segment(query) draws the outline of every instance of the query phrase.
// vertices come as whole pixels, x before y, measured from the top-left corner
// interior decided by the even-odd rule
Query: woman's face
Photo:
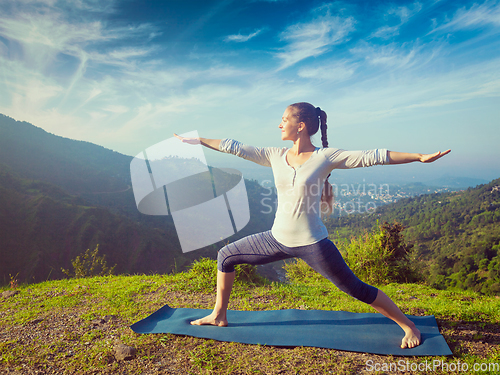
[[[282,120],[279,126],[281,130],[281,136],[282,140],[290,140],[295,141],[298,137],[297,132],[299,128],[299,124],[296,116],[293,116],[295,109],[292,107],[288,107],[285,111],[283,115]]]

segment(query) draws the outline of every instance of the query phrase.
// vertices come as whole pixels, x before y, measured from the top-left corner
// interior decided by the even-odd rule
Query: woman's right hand
[[[192,138],[182,137],[174,133],[175,138],[176,137],[184,143],[186,143],[194,145],[201,144],[201,142],[199,138]]]
[[[176,137],[184,143],[187,143],[193,145],[197,145],[201,144],[201,145],[212,149],[217,151],[221,151],[219,149],[221,140],[219,139],[196,138],[192,138],[182,137],[174,133],[175,138]]]

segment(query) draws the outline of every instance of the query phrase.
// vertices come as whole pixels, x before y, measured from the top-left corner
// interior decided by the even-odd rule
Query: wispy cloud
[[[422,10],[422,4],[418,2],[414,2],[411,7],[404,6],[398,7],[391,7],[386,13],[384,18],[388,19],[392,16],[398,17],[398,24],[391,26],[385,25],[380,27],[371,34],[368,39],[375,38],[388,39],[399,34],[401,26],[408,22],[411,18]]]
[[[351,49],[350,51],[353,55],[365,60],[368,64],[388,68],[408,68],[416,65],[421,66],[434,57],[434,50],[428,46],[425,47],[416,43],[405,43],[403,46],[396,43],[392,43],[385,45],[380,45],[370,44],[366,42],[360,42],[356,47]]]
[[[26,9],[13,16],[7,15],[0,15],[0,35],[17,45],[20,52],[19,58],[27,65],[36,70],[47,72],[57,66],[57,61],[64,56],[70,56],[79,60],[78,64],[80,71],[90,61],[119,65],[150,53],[155,49],[151,46],[145,47],[140,45],[135,48],[129,41],[135,39],[145,39],[155,31],[153,26],[146,24],[136,26],[108,28],[100,21],[83,21],[77,22],[67,19],[60,9],[42,13],[30,12]],[[113,47],[114,42],[128,40],[130,45],[120,48]]]
[[[50,51],[73,53],[83,44],[100,41],[107,39],[103,34],[102,24],[99,22],[89,22],[82,24],[71,23],[63,19],[60,13],[52,13],[41,14],[33,13],[20,13],[14,18],[5,14],[0,17],[0,34],[4,37],[22,44],[26,47],[32,45],[39,45],[52,50]]]
[[[93,51],[87,54],[89,60],[95,63],[124,68],[131,71],[137,67],[137,61],[158,51],[158,47],[153,45],[154,46],[131,46],[119,48],[101,52],[97,51]]]
[[[389,9],[388,14],[393,14],[399,17],[400,19],[401,24],[403,24],[409,21],[409,19],[415,15],[422,10],[422,4],[419,2],[414,2],[411,7],[407,7],[405,6],[393,8]]]
[[[489,25],[500,26],[500,3],[489,1],[487,1],[482,4],[473,4],[468,10],[464,7],[457,10],[453,17],[442,24],[434,28],[429,34],[444,31],[451,31],[467,29],[474,29],[484,27]]]
[[[372,124],[384,119],[398,119],[400,115],[418,114],[418,116],[425,116],[426,110],[430,108],[436,113],[449,112],[451,105],[463,103],[464,108],[469,106],[465,103],[473,99],[500,97],[500,73],[497,68],[500,61],[497,59],[492,61],[438,74],[422,71],[397,77],[389,72],[372,79],[353,83],[343,94],[334,98],[336,125],[345,126],[357,124]],[[437,129],[444,124],[436,124]],[[451,135],[454,130],[449,130]]]
[[[95,1],[61,2],[24,0],[20,2],[11,2],[9,11],[0,14],[0,34],[9,44],[0,43],[0,64],[2,71],[0,82],[4,95],[0,96],[0,112],[37,124],[57,134],[84,139],[89,117],[99,112],[102,106],[102,113],[121,114],[126,106],[134,103],[125,97],[135,90],[127,85],[131,82],[129,74],[138,71],[136,61],[157,51],[155,45],[142,46],[140,40],[149,40],[157,30],[150,24],[110,27],[102,21],[97,21],[94,12],[108,12],[111,1],[105,8]],[[77,20],[73,18],[72,11],[76,8],[84,11]],[[163,80],[160,74],[155,78],[156,82]]]
[[[354,31],[354,27],[355,21],[353,17],[348,17],[332,16],[327,8],[326,14],[315,18],[308,22],[294,24],[286,28],[281,34],[280,39],[287,43],[282,52],[277,53],[275,56],[282,60],[280,70],[291,66],[309,57],[315,57],[321,55],[330,50],[333,45],[337,45],[345,42],[349,40],[348,34]]]
[[[230,35],[224,38],[224,41],[229,42],[246,42],[251,39],[255,37],[264,31],[266,29],[260,29],[252,33],[246,35],[238,34]]]
[[[391,26],[383,26],[379,28],[371,34],[368,38],[375,38],[388,39],[395,36],[399,35],[401,24],[397,24],[399,25]]]
[[[354,73],[358,64],[349,62],[344,60],[345,61],[337,61],[332,63],[328,63],[318,67],[310,67],[299,70],[298,75],[303,78],[308,78],[338,82],[344,81],[350,78]]]

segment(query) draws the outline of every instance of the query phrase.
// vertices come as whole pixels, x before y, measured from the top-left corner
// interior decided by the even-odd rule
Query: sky
[[[341,1],[253,0],[193,1],[177,0],[155,1],[41,0],[0,0],[0,112],[17,120],[29,122],[53,134],[94,143],[130,156],[172,136],[195,130],[204,138],[232,138],[254,146],[292,147],[292,142],[282,142],[279,126],[283,112],[290,103],[305,101],[321,107],[328,115],[329,146],[350,150],[385,148],[396,151],[430,153],[440,150],[453,149],[449,155],[433,164],[382,167],[374,172],[386,179],[428,180],[443,175],[488,179],[500,178],[500,99],[500,1]],[[263,168],[207,149],[207,161],[217,166],[241,166],[246,178],[257,178]],[[317,146],[321,145],[318,135],[312,139]]]

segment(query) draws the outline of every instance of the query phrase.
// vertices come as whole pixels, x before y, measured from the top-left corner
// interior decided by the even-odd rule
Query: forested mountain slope
[[[88,249],[92,250],[99,244],[99,255],[105,255],[109,266],[117,265],[115,272],[120,273],[168,273],[174,269],[181,270],[200,257],[215,257],[218,249],[227,241],[232,241],[248,234],[269,229],[274,216],[273,212],[265,214],[259,205],[262,196],[268,192],[256,182],[245,180],[251,212],[250,221],[244,229],[231,237],[203,249],[183,254],[171,216],[153,216],[141,214],[137,209],[130,183],[130,162],[132,158],[90,143],[71,140],[53,135],[28,123],[16,121],[0,114],[0,283],[7,283],[11,275],[21,281],[33,282],[62,277],[61,268],[71,268],[71,260]]]
[[[426,195],[401,200],[395,203],[380,207],[372,214],[327,219],[326,223],[330,233],[346,238],[372,228],[378,222],[391,222],[398,221],[407,227],[404,233],[406,241],[413,245],[429,283],[440,288],[454,286],[465,289],[472,289],[486,293],[500,294],[500,179],[496,179],[487,184],[457,192]]]

